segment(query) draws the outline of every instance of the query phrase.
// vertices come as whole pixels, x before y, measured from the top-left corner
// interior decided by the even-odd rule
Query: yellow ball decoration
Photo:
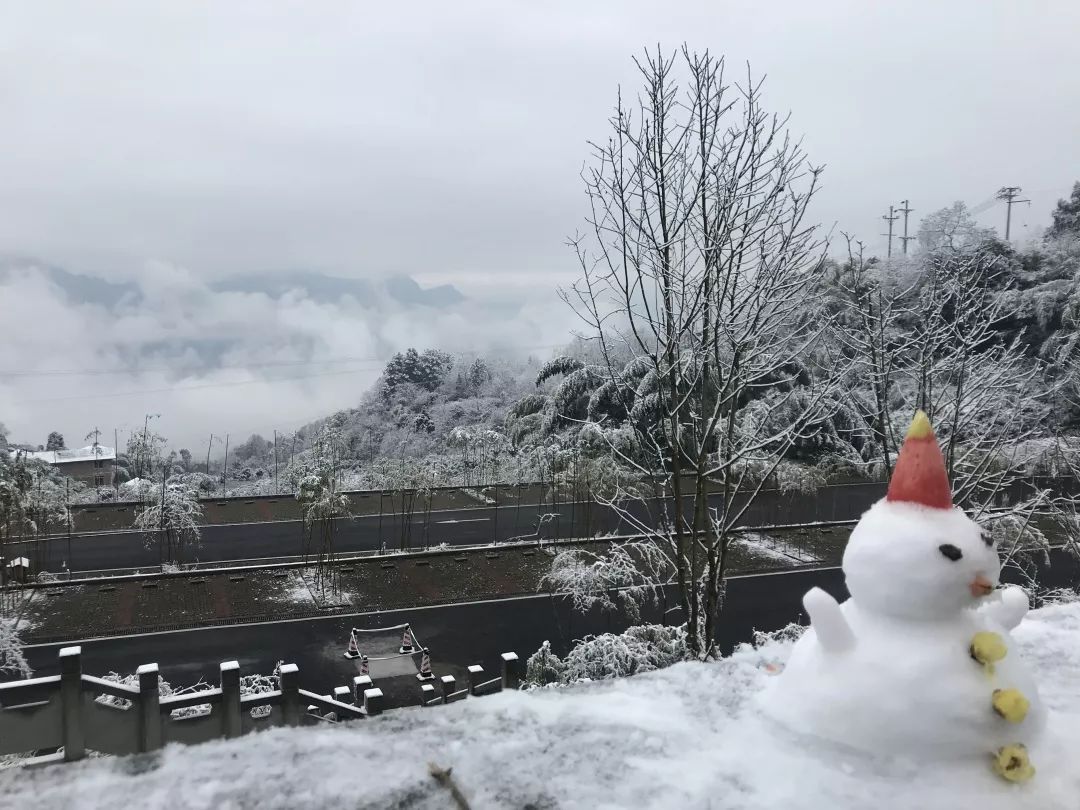
[[[1035,768],[1031,765],[1026,748],[1021,744],[1012,744],[1003,747],[994,755],[993,768],[994,772],[1006,780],[1015,783],[1021,783],[1029,780],[1035,775]]]
[[[994,670],[994,663],[1006,657],[1007,653],[1007,648],[1000,634],[988,631],[979,631],[973,638],[969,650],[970,656],[985,667],[988,673],[992,674]]]
[[[1014,688],[993,690],[992,703],[994,711],[1007,721],[1013,723],[1020,723],[1025,719],[1030,707],[1029,702],[1021,692]]]

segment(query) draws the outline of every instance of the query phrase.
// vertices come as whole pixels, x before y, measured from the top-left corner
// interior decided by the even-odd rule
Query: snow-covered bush
[[[751,646],[754,648],[760,648],[768,644],[776,642],[782,643],[787,642],[793,642],[799,639],[806,630],[807,626],[794,623],[790,623],[775,631],[767,631],[753,630]]]
[[[125,482],[120,485],[121,500],[130,501],[142,501],[147,499],[149,495],[155,488],[154,482],[147,479],[136,477]]]
[[[29,678],[32,672],[23,654],[19,637],[15,627],[15,621],[0,618],[0,674],[7,676],[14,675],[21,678]]]
[[[656,625],[636,625],[619,634],[605,634],[587,637],[578,642],[565,658],[564,680],[568,683],[584,680],[598,680],[628,676],[663,668],[687,659],[691,656],[687,646],[685,628]]]
[[[545,640],[539,649],[529,657],[526,663],[526,671],[523,682],[524,688],[533,688],[562,683],[566,667],[562,660],[551,650],[550,641]]]
[[[170,481],[183,484],[198,491],[199,494],[204,496],[215,492],[219,487],[219,481],[213,477],[200,472],[188,472],[172,477]]]
[[[1080,589],[1064,587],[1051,589],[1035,593],[1034,601],[1036,607],[1040,607],[1053,604],[1067,604],[1080,602]]]
[[[248,675],[240,677],[240,691],[242,696],[247,695],[261,694],[279,689],[281,660],[276,665],[272,675]],[[190,686],[177,688],[159,674],[158,679],[159,696],[164,697],[179,695],[188,695],[210,690],[210,685],[201,680]],[[195,717],[210,714],[212,704],[206,703],[174,710],[170,713],[173,718]],[[133,674],[122,675],[111,671],[101,679],[125,686],[139,689],[139,675]],[[94,699],[99,703],[125,710],[130,709],[133,703],[129,700],[111,695],[100,694]],[[269,715],[273,707],[267,706],[251,708],[251,717],[257,718]]]
[[[663,668],[691,658],[684,627],[673,627],[657,625],[634,625],[621,634],[607,634],[588,636],[576,643],[564,660],[552,652],[547,641],[527,661],[525,682],[528,688],[557,684],[565,685],[585,681],[591,681],[630,676]]]

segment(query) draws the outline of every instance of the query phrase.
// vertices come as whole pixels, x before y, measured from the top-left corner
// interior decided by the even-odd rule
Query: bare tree
[[[1002,293],[1006,286],[996,254],[977,245],[961,249],[952,245],[922,255],[914,262],[888,262],[869,266],[851,253],[849,240],[849,261],[836,278],[832,291],[838,294],[840,313],[834,323],[841,350],[851,356],[858,373],[844,389],[844,399],[868,421],[887,471],[900,435],[917,407],[927,412],[941,440],[956,503],[986,525],[1000,545],[1007,564],[1020,561],[1032,550],[1045,551],[1049,544],[1040,527],[1064,519],[1061,499],[1028,484],[1027,457],[1022,451],[1025,441],[1039,435],[1047,418],[1053,387],[1045,383],[1041,361],[1026,356],[1018,337],[1006,341],[1000,327],[1016,318],[1016,298]]]
[[[901,318],[909,312],[902,303],[914,288],[899,283],[888,267],[877,263],[869,264],[865,261],[863,244],[856,241],[857,251],[853,250],[851,235],[844,233],[848,256],[847,264],[838,266],[836,275],[828,280],[829,289],[837,298],[838,309],[834,330],[841,352],[851,358],[849,385],[844,387],[845,399],[868,429],[874,445],[864,449],[864,456],[879,456],[886,477],[891,475],[893,457],[898,446],[897,426],[893,421],[890,401],[903,358],[911,346],[912,336],[901,327]]]
[[[629,107],[620,94],[607,142],[593,144],[593,161],[583,174],[590,205],[589,231],[573,240],[583,276],[563,297],[583,319],[615,396],[624,395],[633,449],[611,440],[611,454],[624,468],[655,487],[668,516],[659,529],[623,505],[626,491],[606,501],[670,556],[687,624],[688,647],[695,656],[712,654],[731,532],[770,474],[796,443],[812,438],[828,415],[832,377],[810,369],[825,326],[820,293],[824,244],[816,227],[805,222],[808,206],[816,191],[820,169],[809,165],[800,145],[788,135],[787,120],[762,109],[762,82],[749,75],[733,88],[723,82],[723,60],[683,50],[681,55],[648,54],[638,62],[643,91]],[[632,401],[620,380],[628,357],[648,367]],[[677,66],[684,70],[685,85],[676,78]]]

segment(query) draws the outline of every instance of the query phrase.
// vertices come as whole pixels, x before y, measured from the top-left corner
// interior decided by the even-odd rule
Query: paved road
[[[529,505],[434,511],[426,516],[419,512],[410,521],[397,514],[358,517],[340,522],[335,547],[339,553],[375,551],[385,542],[387,548],[421,548],[441,544],[470,545],[539,534],[546,539],[593,535],[599,532],[633,533],[636,525],[620,518],[616,511],[600,505],[575,502],[553,507]],[[54,572],[149,568],[160,565],[162,558],[156,544],[147,549],[142,533],[126,531],[77,535],[69,542],[65,536],[9,545],[8,557],[27,556],[34,569]],[[303,554],[302,523],[298,521],[204,526],[197,561],[218,562],[288,557]],[[781,503],[773,499],[756,504],[743,518],[746,526],[856,519],[880,494],[871,488],[849,488],[842,497],[832,490],[812,499],[794,495]],[[660,520],[656,502],[633,507],[637,519],[655,526]]]
[[[385,542],[386,548],[421,548],[446,543],[453,545],[480,544],[540,533],[545,539],[563,537],[574,531],[584,532],[587,524],[593,532],[618,530],[622,525],[616,514],[597,505],[568,504],[540,519],[536,506],[464,509],[413,515],[411,521],[399,515],[365,516],[339,521],[335,545],[338,553],[378,550]],[[76,535],[69,541],[65,536],[8,545],[9,557],[27,556],[35,570],[63,571],[67,565],[72,571],[91,571],[121,568],[148,568],[161,564],[161,554],[155,542],[147,549],[144,534],[132,530]],[[186,561],[219,562],[300,555],[304,552],[303,525],[300,521],[204,526],[198,554],[186,557]]]

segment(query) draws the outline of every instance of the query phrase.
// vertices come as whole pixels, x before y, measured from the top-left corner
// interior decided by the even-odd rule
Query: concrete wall
[[[95,466],[96,462],[93,458],[54,465],[57,470],[63,474],[90,486],[103,486],[108,487],[112,485],[113,477],[113,459],[100,459],[100,467]],[[97,483],[99,478],[101,484]]]

